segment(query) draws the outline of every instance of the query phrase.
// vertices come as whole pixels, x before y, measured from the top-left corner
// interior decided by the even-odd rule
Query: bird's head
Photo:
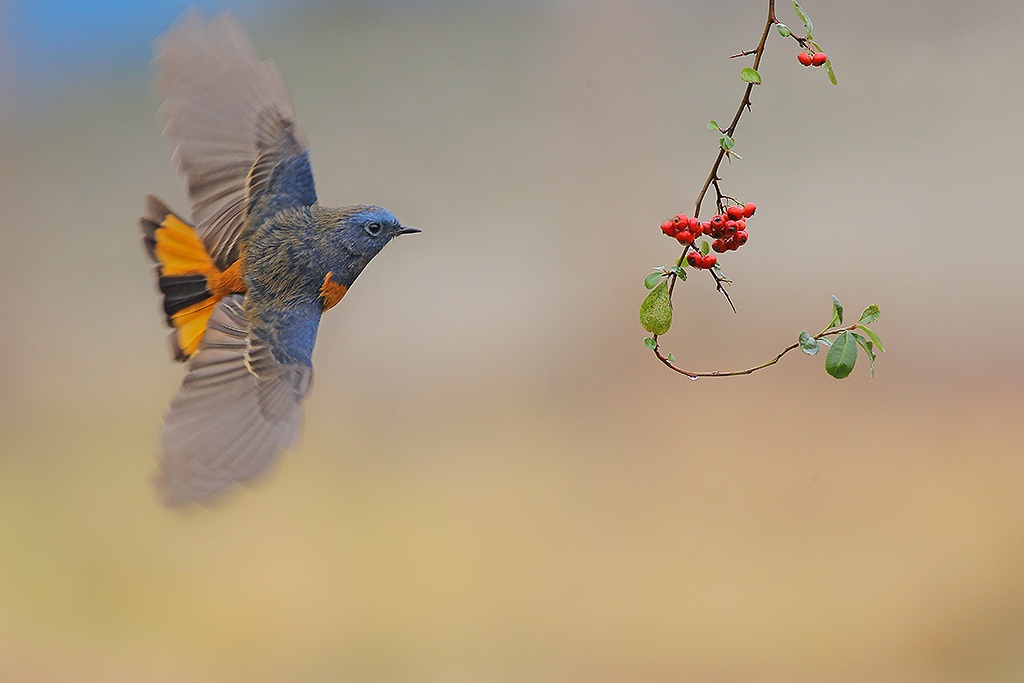
[[[327,242],[328,251],[334,252],[344,268],[354,278],[373,257],[382,250],[384,246],[396,236],[420,232],[417,228],[403,226],[393,213],[383,207],[368,205],[357,205],[334,209],[320,209],[326,214],[320,222]]]

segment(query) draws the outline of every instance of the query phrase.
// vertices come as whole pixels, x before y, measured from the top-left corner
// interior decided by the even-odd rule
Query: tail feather
[[[230,285],[223,273],[214,264],[203,243],[190,225],[172,211],[157,197],[149,195],[146,201],[146,213],[140,220],[144,244],[150,257],[155,263],[167,321],[173,330],[171,338],[175,359],[184,361],[194,354],[199,346],[216,303],[230,291],[239,291],[243,286],[239,277],[230,278]],[[235,266],[232,275],[237,275],[239,269]]]

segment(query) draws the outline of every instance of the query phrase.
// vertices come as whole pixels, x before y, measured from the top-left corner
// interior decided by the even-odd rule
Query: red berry
[[[678,233],[675,236],[679,243],[683,245],[687,245],[692,243],[694,239],[694,235],[687,230],[683,230]]]
[[[825,53],[821,52],[816,52],[811,58],[811,64],[816,67],[823,65],[828,59]]]
[[[687,256],[687,261],[691,266],[696,267],[700,267],[699,265],[702,261],[701,254],[695,251],[691,251]]]
[[[738,230],[738,226],[736,220],[729,220],[725,222],[724,228],[725,232],[730,234],[734,233]]]
[[[735,236],[735,240],[738,246],[741,246],[747,242],[748,238],[748,233],[744,230],[739,230]]]
[[[742,219],[740,219],[736,221],[738,230],[746,230],[746,220],[741,218]]]
[[[661,230],[667,235],[672,236],[675,232],[675,228],[671,220],[665,220],[661,225]]]
[[[810,66],[812,63],[812,56],[805,51],[801,51],[797,56],[799,63],[805,66]]]
[[[729,206],[726,212],[728,219],[734,220],[738,220],[743,217],[743,209],[738,206]]]
[[[709,269],[713,267],[717,262],[717,255],[710,253],[702,257],[702,268]]]
[[[695,232],[699,225],[698,219],[694,217],[690,217],[688,220],[688,228],[691,232]]]
[[[689,231],[696,237],[702,235],[704,231],[702,222],[697,222],[689,226]]]
[[[710,232],[712,226],[711,225],[710,221],[704,221],[700,223],[701,232],[706,233]]]
[[[751,202],[744,205],[743,210],[743,214],[744,218],[750,218],[756,212],[757,206]]]
[[[715,239],[712,243],[711,249],[718,253],[723,253],[726,249],[725,245],[724,240],[720,239]]]
[[[713,217],[710,222],[713,229],[718,229],[722,228],[725,224],[725,218],[722,214],[718,214]]]

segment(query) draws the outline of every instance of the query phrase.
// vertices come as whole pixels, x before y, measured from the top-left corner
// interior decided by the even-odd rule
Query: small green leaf
[[[667,284],[664,280],[654,288],[641,303],[639,315],[640,321],[644,329],[656,335],[664,334],[670,329],[672,322],[672,305]]]
[[[857,324],[866,324],[873,323],[880,318],[880,310],[877,304],[872,304],[865,309],[860,316]]]
[[[843,307],[839,299],[834,295],[832,296],[833,304],[833,315],[828,327],[834,327],[842,324],[843,320]]]
[[[873,330],[868,327],[860,324],[858,329],[864,332],[873,343],[874,347],[884,353],[885,349],[879,337]]]
[[[824,65],[829,80],[834,86],[838,85],[836,76],[832,66],[830,60],[827,60]]]
[[[819,354],[820,348],[818,342],[810,335],[808,331],[804,330],[800,334],[798,339],[801,350],[806,354],[812,356]]]
[[[807,14],[796,0],[793,1],[794,10],[802,21],[808,34],[808,39],[813,29],[813,23]]]
[[[686,274],[684,269],[688,264],[684,261],[682,265],[678,264],[674,265],[671,270],[677,277],[684,281],[686,280]]]
[[[701,240],[700,250],[701,254],[706,256],[710,252],[711,244],[706,240]]]
[[[782,23],[777,23],[776,28],[779,34],[783,37],[787,37],[791,36],[791,31],[788,26]]]
[[[719,138],[719,143],[722,149],[727,152],[731,150],[735,143],[734,139],[728,135],[724,135]]]
[[[675,359],[674,354],[670,353],[669,352],[668,358],[667,356],[669,362],[674,363],[675,361]]]
[[[645,338],[644,341],[645,346],[653,351],[657,346],[657,340],[653,338]]]
[[[865,352],[869,360],[870,368],[870,373],[872,377],[874,376],[875,368],[874,362],[876,358],[876,355],[873,349],[871,341],[856,333],[852,333],[857,343]]]
[[[843,379],[850,375],[854,368],[857,356],[857,343],[851,332],[842,332],[836,339],[826,355],[825,368],[828,374],[837,379]]]
[[[716,120],[713,119],[708,122],[707,127],[708,129],[713,130],[720,130],[720,126]]]
[[[833,344],[832,340],[825,337],[820,337],[815,340],[821,345],[827,347],[831,347]]]
[[[754,84],[762,84],[762,79],[758,72],[755,69],[748,67],[742,69],[741,74],[741,79],[742,81]]]
[[[655,271],[648,275],[645,279],[644,284],[647,289],[653,289],[658,283],[662,277],[663,273],[659,271]]]

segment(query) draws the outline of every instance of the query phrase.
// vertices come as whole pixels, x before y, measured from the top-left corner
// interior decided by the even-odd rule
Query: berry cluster
[[[753,203],[748,203],[743,206],[730,206],[724,213],[714,215],[709,221],[700,221],[696,218],[681,213],[662,223],[661,228],[666,235],[673,237],[684,246],[691,245],[697,237],[704,235],[712,238],[711,249],[718,253],[735,250],[748,241],[747,220],[755,213],[757,206]],[[687,254],[687,262],[696,268],[709,269],[717,263],[717,257],[713,254],[702,255],[696,250]]]
[[[802,50],[797,56],[798,61],[804,66],[811,66],[818,67],[824,64],[828,59],[827,55],[822,52],[816,52],[812,54]]]

